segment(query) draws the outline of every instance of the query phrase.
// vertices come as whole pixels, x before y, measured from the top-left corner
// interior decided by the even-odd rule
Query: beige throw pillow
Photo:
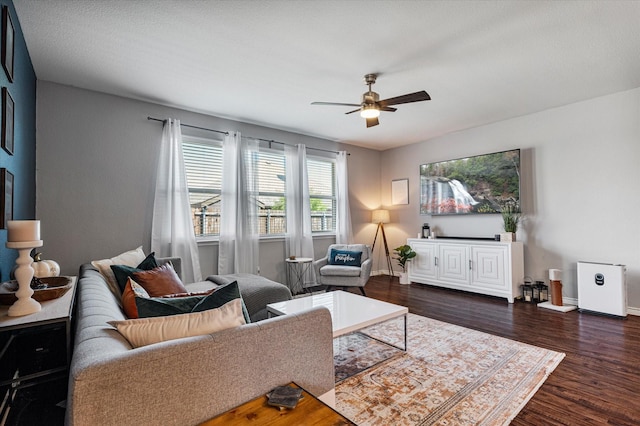
[[[219,331],[240,326],[245,324],[242,308],[242,300],[238,298],[233,300],[218,308],[200,312],[168,316],[114,321],[107,322],[116,328],[129,342],[135,348],[164,341],[213,333]]]
[[[146,257],[142,249],[142,245],[136,249],[128,251],[109,259],[96,260],[91,262],[92,265],[97,268],[104,277],[110,289],[116,296],[117,300],[120,300],[121,296],[121,292],[119,288],[114,274],[110,266],[113,265],[123,265],[135,267],[143,261]]]

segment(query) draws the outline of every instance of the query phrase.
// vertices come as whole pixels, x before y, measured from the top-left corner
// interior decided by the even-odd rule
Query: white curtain
[[[221,202],[221,216],[218,263],[218,274],[244,273],[259,274],[259,234],[257,208],[257,196],[258,192],[256,168],[254,164],[258,150],[258,142],[254,139],[242,138],[240,132],[232,132],[223,140],[223,172]]]
[[[296,255],[294,256],[314,259],[311,219],[310,201],[306,155],[306,148],[303,143],[296,146],[285,145],[285,161],[286,177],[285,184],[286,206],[286,256]],[[308,276],[304,277],[305,286],[313,285],[315,281],[313,268],[308,268]]]
[[[336,244],[351,244],[353,240],[350,211],[348,189],[347,152],[339,151],[336,160],[336,178],[337,182],[336,195],[337,201],[336,224]]]
[[[182,148],[182,140],[180,120],[167,119],[164,123],[157,173],[152,225],[151,249],[159,256],[181,257],[182,261],[182,280],[187,283],[201,281],[201,275],[198,250],[193,226]]]

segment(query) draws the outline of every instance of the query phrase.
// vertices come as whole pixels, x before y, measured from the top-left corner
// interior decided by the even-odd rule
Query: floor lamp
[[[393,276],[393,270],[387,241],[384,229],[384,223],[389,223],[390,219],[389,210],[374,210],[372,213],[372,223],[378,224],[372,247],[372,254],[374,251],[376,242],[379,231],[381,231],[384,244],[386,259],[390,278]]]

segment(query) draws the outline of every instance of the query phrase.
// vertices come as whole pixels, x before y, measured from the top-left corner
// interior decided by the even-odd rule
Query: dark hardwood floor
[[[631,316],[621,319],[576,312],[562,313],[544,309],[522,302],[510,304],[504,299],[415,284],[400,285],[397,278],[391,279],[387,276],[371,277],[366,287],[367,296],[406,306],[413,313],[534,345],[565,353],[565,358],[514,420],[511,425],[578,425],[640,425],[640,316]],[[64,410],[55,404],[61,400],[58,388],[31,395],[27,394],[21,408],[13,413],[7,425],[63,425]]]
[[[400,285],[397,278],[391,279],[387,276],[377,276],[370,279],[366,287],[367,296],[406,306],[413,313],[564,353],[565,358],[514,420],[511,425],[640,425],[640,316],[631,316],[621,319],[574,311],[563,313],[537,307],[533,304],[518,302],[510,304],[504,299],[416,284]]]

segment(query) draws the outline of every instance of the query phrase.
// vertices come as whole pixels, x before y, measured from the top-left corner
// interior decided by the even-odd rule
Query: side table
[[[0,375],[0,418],[6,418],[11,408],[11,403],[21,389],[46,382],[67,377],[72,356],[72,320],[76,289],[77,277],[71,277],[70,290],[59,298],[41,302],[42,310],[32,314],[16,317],[7,316],[9,306],[0,305],[0,363],[2,367]]]
[[[303,397],[294,409],[285,409],[281,411],[276,407],[268,405],[266,396],[261,396],[203,423],[199,426],[212,426],[253,425],[288,426],[292,425],[321,426],[329,425],[338,426],[346,426],[355,424],[303,389]],[[290,383],[289,386],[298,387],[295,383]]]
[[[294,259],[289,258],[285,259],[286,265],[287,284],[293,295],[303,293],[305,290],[306,277],[308,276],[313,260],[312,258],[296,258]]]

